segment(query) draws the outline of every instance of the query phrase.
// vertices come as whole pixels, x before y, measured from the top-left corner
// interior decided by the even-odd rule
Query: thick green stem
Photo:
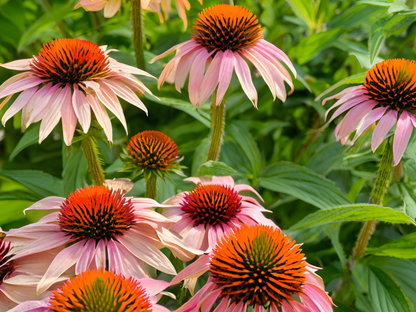
[[[131,0],[132,6],[132,13],[133,35],[133,41],[137,65],[139,69],[145,70],[144,47],[144,31],[143,18],[141,6],[141,0]]]
[[[212,115],[211,136],[211,140],[209,149],[207,157],[207,161],[211,160],[216,161],[218,160],[220,151],[223,133],[224,128],[225,110],[225,100],[223,99],[220,105],[216,107],[216,97],[217,91],[215,91],[212,96],[212,100],[211,107]]]
[[[105,180],[104,176],[104,172],[101,165],[98,154],[98,148],[96,143],[93,137],[87,135],[81,142],[81,147],[83,151],[86,158],[89,169],[93,183],[98,186],[104,184]]]
[[[379,168],[377,172],[377,177],[372,191],[371,198],[371,203],[382,206],[384,197],[388,184],[391,175],[393,160],[392,145],[389,139],[384,149],[383,155],[381,159]],[[353,261],[359,259],[364,253],[366,247],[371,236],[374,232],[376,227],[377,221],[373,220],[374,221],[366,221],[361,231],[355,247],[354,246],[352,259]]]
[[[68,38],[68,34],[65,28],[62,20],[60,20],[56,22],[56,24],[61,33],[64,38]],[[42,0],[43,6],[44,4],[45,10],[49,13],[50,13],[54,10],[48,1],[49,0]]]
[[[156,200],[156,196],[157,188],[156,184],[157,180],[157,176],[152,174],[151,173],[147,179],[146,177],[146,191],[145,196],[146,198],[150,198]]]

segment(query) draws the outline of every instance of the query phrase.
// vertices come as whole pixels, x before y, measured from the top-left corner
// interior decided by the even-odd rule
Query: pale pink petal
[[[233,53],[232,51],[227,49],[224,53],[220,67],[218,82],[219,81],[217,92],[216,102],[216,106],[220,105],[225,94],[229,86],[232,77],[234,64],[234,60]]]
[[[107,261],[106,252],[106,243],[102,238],[98,243],[95,249],[95,253],[94,255],[96,268],[98,269],[102,268],[105,269],[106,267],[106,259]]]
[[[104,17],[108,18],[113,17],[120,8],[121,4],[121,0],[108,0],[107,3],[104,8]]]
[[[126,85],[121,83],[114,79],[109,79],[105,81],[108,83],[108,84],[116,94],[116,95],[120,97],[126,101],[143,110],[147,115],[147,111],[148,112],[146,107],[139,98],[130,88],[126,87]]]
[[[254,312],[264,312],[265,310],[263,306],[256,304],[255,307]],[[273,302],[270,305],[270,312],[278,312],[278,310]]]
[[[47,302],[39,301],[26,301],[13,308],[7,311],[12,312],[46,312],[51,311]]]
[[[328,123],[332,122],[334,119],[349,109],[350,109],[359,104],[368,100],[368,97],[366,96],[359,96],[361,97],[354,98],[348,101],[336,110],[334,114],[332,116]]]
[[[40,294],[47,290],[61,275],[78,261],[82,253],[85,249],[84,245],[85,241],[81,241],[66,248],[57,255],[52,262],[49,267],[45,274],[40,281],[37,287],[37,294]]]
[[[263,39],[260,39],[257,44],[257,46],[262,46],[266,48],[268,52],[272,53],[287,66],[291,70],[295,77],[296,78],[297,77],[297,73],[290,60],[284,52],[271,43]]]
[[[285,300],[282,303],[282,312],[315,312],[302,304],[294,300],[290,300],[290,302],[289,302]],[[331,309],[330,311],[332,311]]]
[[[257,107],[257,92],[252,80],[250,70],[246,62],[239,54],[240,53],[233,53],[234,59],[234,66],[236,74],[239,80],[243,90],[255,107]]]
[[[109,59],[108,57],[111,67],[112,71],[118,71],[130,74],[134,74],[144,76],[155,79],[157,78],[145,71],[140,69],[126,64],[120,63],[114,59],[109,57]],[[107,52],[110,51],[112,50],[108,50]]]
[[[188,1],[184,0],[176,0],[177,9],[179,17],[181,18],[184,24],[184,30],[188,29],[187,28],[187,18],[185,8],[188,10],[190,10],[190,4]]]
[[[373,133],[372,140],[371,144],[373,152],[374,152],[384,139],[387,134],[392,127],[393,127],[397,120],[397,111],[393,110],[389,110],[380,120],[377,125]]]
[[[29,89],[33,87],[38,86],[41,84],[45,82],[45,81],[37,77],[30,76],[25,78],[24,78],[13,83],[8,86],[1,92],[0,93],[0,98],[6,97],[6,96],[17,93],[24,90]]]
[[[73,109],[78,120],[82,128],[84,133],[87,133],[90,127],[91,121],[91,109],[87,99],[83,92],[80,91],[77,84],[72,85],[74,88],[72,97],[72,101]]]
[[[2,119],[2,123],[5,127],[5,123],[18,112],[25,106],[35,93],[38,89],[38,87],[37,86],[25,90],[19,95],[15,101],[5,113]]]
[[[172,311],[162,306],[157,304],[153,304],[152,307],[152,312],[170,312]]]
[[[349,93],[344,95],[337,101],[326,111],[325,115],[325,119],[326,121],[327,117],[332,110],[341,105],[347,102],[355,100],[360,97],[362,97],[361,98],[365,96],[366,100],[368,100],[371,98],[367,95],[363,94],[363,91],[360,90],[360,91],[353,93]]]
[[[394,162],[393,166],[396,166],[400,161],[403,155],[408,143],[414,127],[412,122],[411,115],[408,111],[404,110],[401,114],[397,123],[395,134],[394,133],[393,150]]]
[[[92,109],[97,120],[103,129],[108,141],[112,142],[112,128],[110,119],[106,110],[102,103],[98,101],[98,100],[95,95],[89,94],[87,94],[87,100]]]
[[[182,305],[179,309],[175,310],[175,312],[197,312],[197,307],[199,302],[203,299],[204,295],[208,294],[216,287],[215,283],[207,282],[197,293],[197,294],[192,297],[189,301]]]
[[[120,253],[122,257],[123,262],[123,266],[126,273],[126,276],[133,276],[137,278],[143,278],[150,277],[147,272],[144,262],[143,262],[139,260],[120,244],[116,247]]]
[[[176,45],[169,49],[163,53],[153,58],[149,63],[153,63],[157,60],[162,58],[174,51],[178,49],[182,48],[185,46],[193,45],[194,47],[199,45],[192,39]]]
[[[170,283],[167,282],[162,280],[157,280],[149,278],[139,279],[140,284],[144,289],[145,287],[146,292],[150,297],[155,296],[170,286]]]
[[[254,193],[258,198],[259,196],[260,200],[264,201],[259,193],[252,187],[248,185],[242,184],[238,184],[240,185],[235,185],[234,188],[237,192],[248,191]],[[254,200],[254,203],[258,205],[260,204],[256,201],[257,200],[251,198],[251,200]]]
[[[196,255],[200,255],[204,253],[201,250],[194,248],[181,239],[181,238],[165,228],[162,228],[161,231],[157,231],[158,236],[160,240],[165,246],[171,250],[175,257],[176,257],[183,261],[189,261],[193,259]]]
[[[355,143],[355,142],[362,133],[373,123],[379,120],[384,114],[388,108],[389,107],[378,107],[370,112],[365,118],[362,123],[357,130],[357,131],[352,142]]]
[[[183,237],[184,242],[185,242],[191,246],[196,249],[201,249],[202,244],[206,233],[204,224],[200,224],[197,226],[193,226],[193,220],[190,220],[190,223],[191,227],[187,233],[186,234],[182,233],[181,234]]]
[[[26,122],[26,127],[28,127],[31,123],[40,121],[47,113],[49,104],[51,99],[57,91],[62,91],[59,84],[52,86],[52,83],[49,83],[39,90],[32,98],[28,106],[23,109],[27,109],[27,114],[25,110],[25,114],[29,116],[25,116]]]
[[[217,307],[213,312],[221,312],[225,311],[226,307],[227,308],[229,298],[228,296],[224,298],[222,298],[220,303]],[[256,310],[255,312],[257,312]]]
[[[220,295],[222,290],[220,289],[218,289],[211,292],[206,296],[202,299],[198,305],[201,309],[201,312],[209,312],[216,301]],[[241,303],[243,303],[242,300]]]
[[[76,264],[75,269],[75,274],[79,274],[89,269],[90,265],[95,253],[95,243],[96,243],[94,239],[90,239],[85,245],[84,250]]]
[[[355,95],[359,93],[362,95],[367,92],[367,91],[366,87],[362,85],[358,85],[358,86],[349,87],[334,95],[330,97],[323,99],[322,104],[323,105],[325,105],[326,102],[333,99],[341,99],[343,96],[348,94]]]
[[[31,70],[30,63],[32,60],[32,58],[28,59],[25,59],[17,60],[10,62],[2,64],[0,64],[0,68],[1,67],[13,70]]]
[[[118,245],[121,246],[121,245],[117,243],[112,239],[110,239],[107,244],[108,260],[108,270],[115,273],[116,274],[121,274],[126,277],[129,275],[125,272],[124,265],[122,255],[118,249]]]
[[[299,295],[303,303],[310,309],[314,312],[329,312],[333,311],[332,304],[332,300],[325,291],[314,286],[304,285],[303,288],[304,292]]]
[[[195,106],[197,105],[199,96],[201,90],[201,86],[205,70],[207,60],[214,51],[209,52],[205,49],[198,50],[198,55],[196,56],[191,68],[190,72],[188,90],[191,103]]]
[[[71,94],[69,93],[65,98],[61,108],[62,122],[63,135],[64,141],[67,146],[70,146],[74,135],[78,120],[73,107]]]
[[[80,0],[76,6],[73,8],[76,9],[82,7],[87,11],[99,11],[103,9],[107,3],[107,1],[103,0]]]
[[[174,285],[184,280],[185,279],[198,277],[202,275],[207,271],[209,270],[210,260],[210,256],[208,255],[202,255],[194,262],[186,267],[186,268],[179,272],[171,282],[172,283],[169,284]]]
[[[197,105],[198,106],[202,105],[209,97],[214,91],[219,81],[219,77],[221,69],[223,57],[224,53],[222,51],[218,51],[215,56],[213,60],[210,64],[204,76],[202,83],[203,88],[202,88]],[[232,68],[231,71],[232,74]]]
[[[176,72],[175,81],[175,87],[178,92],[180,92],[184,85],[187,77],[189,73],[191,66],[194,61],[197,54],[198,48],[191,52],[193,53],[188,53],[181,57],[181,58],[178,63],[178,68],[180,68],[180,70]]]

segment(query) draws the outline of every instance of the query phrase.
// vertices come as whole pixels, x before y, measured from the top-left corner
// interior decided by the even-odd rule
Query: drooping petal
[[[233,52],[230,50],[226,50],[223,55],[220,67],[218,80],[219,82],[217,91],[216,102],[216,106],[220,105],[227,90],[231,80],[233,72],[234,65],[234,61]]]
[[[74,111],[77,118],[82,128],[84,133],[87,133],[90,127],[91,121],[91,109],[87,99],[85,95],[79,89],[77,84],[72,85],[74,88],[72,98],[72,102]]]
[[[29,101],[38,89],[38,87],[37,86],[25,90],[19,95],[15,101],[5,113],[2,119],[2,123],[5,127],[5,123],[13,116],[23,108]]]
[[[104,17],[109,18],[114,16],[120,8],[121,4],[121,0],[108,0],[107,3],[104,8]]]
[[[299,295],[303,303],[311,310],[315,312],[329,312],[333,311],[332,304],[332,300],[325,291],[321,289],[314,286],[304,285],[303,288],[305,292]]]
[[[85,244],[84,249],[79,259],[76,263],[75,269],[75,273],[76,275],[81,273],[89,269],[91,263],[94,256],[95,250],[95,240],[91,239]]]
[[[213,60],[210,64],[204,76],[202,83],[203,88],[201,88],[201,91],[197,105],[199,106],[203,104],[209,97],[214,91],[218,84],[219,80],[219,76],[224,53],[222,51],[218,51],[215,56]]]
[[[112,142],[112,128],[110,119],[102,103],[99,102],[95,95],[89,94],[87,94],[87,100],[96,117],[99,124],[100,124],[104,131],[108,140],[108,141]]]
[[[208,271],[210,263],[210,256],[208,255],[204,255],[199,257],[196,261],[189,265],[175,276],[175,277],[171,282],[170,284],[173,285],[178,283],[185,279],[198,277],[202,275],[207,271]]]
[[[27,108],[27,116],[25,116],[26,122],[26,127],[35,122],[39,121],[47,114],[50,101],[54,95],[57,91],[61,91],[60,84],[53,85],[50,82],[43,87],[33,96],[28,104],[24,109]]]
[[[397,111],[393,110],[389,110],[380,120],[377,125],[373,133],[372,140],[371,144],[373,152],[374,152],[384,139],[387,134],[392,127],[393,127],[397,120]]]
[[[108,258],[108,270],[117,274],[121,274],[127,277],[128,276],[125,271],[124,266],[122,255],[119,250],[117,245],[121,245],[116,243],[113,239],[110,239],[107,244]]]
[[[396,166],[400,161],[403,155],[408,143],[414,127],[412,121],[409,111],[404,110],[401,114],[399,118],[394,136],[393,147],[393,154],[394,162],[393,166]]]
[[[295,77],[296,78],[297,77],[297,73],[290,60],[286,54],[281,50],[274,45],[267,41],[263,39],[258,40],[258,44],[268,48],[267,50],[272,53],[280,60],[291,70]]]
[[[23,59],[17,60],[10,62],[2,64],[0,64],[0,68],[1,67],[13,70],[31,70],[30,63],[32,61],[31,57],[30,59]]]
[[[38,86],[43,83],[46,82],[40,78],[32,76],[27,76],[29,77],[23,78],[13,83],[8,86],[1,92],[0,93],[0,98],[6,97],[6,96],[20,92],[24,90],[29,89],[33,87]]]
[[[365,118],[362,123],[357,130],[357,131],[354,137],[353,142],[354,143],[363,132],[373,123],[379,120],[384,114],[388,108],[389,107],[378,107],[370,112]]]
[[[149,63],[153,63],[157,60],[162,58],[174,51],[184,47],[186,46],[193,45],[194,47],[197,46],[196,42],[192,39],[176,45],[172,47],[163,53],[153,58]]]
[[[76,9],[82,7],[87,11],[99,11],[103,9],[107,3],[107,1],[105,0],[80,0],[76,6],[73,8]]]
[[[73,107],[72,98],[71,94],[65,97],[65,98],[61,108],[62,122],[63,133],[64,141],[67,146],[71,145],[74,134],[77,124],[78,120]]]
[[[327,122],[329,123],[331,122],[337,117],[349,109],[353,108],[355,106],[368,100],[368,97],[366,96],[359,96],[361,97],[354,98],[348,101],[336,110],[329,121]]]
[[[205,70],[207,60],[214,51],[209,53],[206,49],[202,49],[198,51],[198,55],[196,56],[191,68],[190,72],[188,89],[189,93],[189,97],[191,102],[194,106],[197,106],[200,92],[201,90],[201,86]]]
[[[239,80],[243,90],[247,96],[256,108],[257,108],[257,92],[252,80],[249,68],[247,64],[243,58],[237,53],[234,53],[234,66],[236,74]]]
[[[115,79],[110,79],[106,80],[107,83],[118,96],[122,98],[126,101],[130,103],[143,110],[147,114],[148,112],[146,107],[134,92],[129,88]]]

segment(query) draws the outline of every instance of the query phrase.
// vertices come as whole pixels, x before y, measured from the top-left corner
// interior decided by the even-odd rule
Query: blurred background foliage
[[[223,164],[204,164],[209,142],[210,122],[209,102],[196,110],[189,102],[186,87],[181,94],[167,83],[158,91],[156,80],[142,79],[161,100],[143,99],[149,111],[148,117],[134,106],[122,103],[129,130],[127,137],[119,121],[113,117],[114,145],[99,141],[106,178],[128,177],[119,158],[128,138],[143,130],[160,130],[175,140],[181,151],[186,175],[193,176],[208,174],[231,175],[239,182],[253,185],[264,198],[264,206],[274,212],[268,215],[283,229],[300,243],[310,263],[324,268],[320,273],[338,305],[337,311],[416,311],[416,237],[414,223],[416,212],[416,135],[412,139],[401,164],[396,168],[383,206],[392,208],[381,220],[370,242],[366,257],[356,264],[351,273],[347,270],[348,259],[362,224],[358,221],[374,217],[375,210],[368,204],[382,147],[373,154],[370,148],[370,133],[360,138],[354,146],[342,146],[333,136],[334,124],[324,126],[325,109],[315,98],[330,87],[329,94],[339,91],[346,84],[361,83],[367,70],[380,60],[392,58],[415,59],[416,1],[388,0],[360,1],[334,0],[234,0],[235,4],[247,7],[257,15],[264,31],[264,37],[287,53],[300,74],[295,83],[295,91],[285,102],[275,101],[263,80],[253,70],[254,82],[259,92],[258,111],[254,108],[243,92],[237,80],[233,80],[227,95],[226,129],[220,160]],[[60,126],[39,146],[38,139],[39,125],[33,125],[22,133],[19,114],[0,129],[0,224],[4,231],[37,220],[40,216],[30,212],[25,216],[21,211],[45,196],[66,196],[77,188],[90,184],[86,163],[78,142],[69,147],[64,146]],[[111,19],[105,19],[101,12],[86,12],[82,9],[73,10],[76,0],[0,0],[0,63],[29,58],[38,53],[44,43],[55,38],[67,37],[85,39],[120,51],[111,54],[115,59],[135,66],[132,42],[130,3],[123,1],[122,9]],[[190,39],[191,26],[185,31],[174,9],[163,25],[155,13],[145,12],[146,56],[147,61],[176,44]],[[188,190],[193,187],[175,175],[170,182],[158,181],[158,200],[163,201],[180,191]],[[190,26],[202,9],[219,1],[205,0],[203,6],[196,0],[190,0],[192,8],[187,14]],[[169,57],[147,66],[148,71],[158,77]],[[144,180],[137,180],[131,196],[144,196]],[[16,73],[0,68],[0,83]],[[174,301],[165,304],[174,308]]]

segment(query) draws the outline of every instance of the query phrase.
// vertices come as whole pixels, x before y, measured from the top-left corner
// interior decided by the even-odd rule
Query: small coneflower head
[[[53,292],[47,300],[39,301],[28,301],[23,303],[11,310],[12,312],[46,311],[66,312],[85,311],[95,311],[110,312],[114,311],[123,312],[135,311],[140,312],[149,312],[153,311],[164,312],[168,312],[169,310],[157,304],[158,298],[161,297],[163,291],[169,284],[163,281],[158,281],[150,279],[143,279],[139,280],[132,277],[128,278],[116,273],[101,270],[87,270],[66,281],[64,285]]]
[[[112,142],[112,127],[106,108],[118,118],[127,131],[127,125],[118,96],[148,113],[146,108],[134,91],[142,95],[146,92],[152,95],[151,91],[137,78],[131,74],[154,77],[142,70],[120,63],[108,56],[108,53],[115,50],[107,50],[105,46],[99,46],[89,41],[76,39],[58,39],[45,44],[37,56],[0,65],[8,69],[26,71],[12,77],[0,86],[0,99],[5,98],[0,105],[0,109],[7,103],[14,94],[21,93],[5,113],[2,119],[3,125],[22,109],[22,129],[24,130],[32,123],[41,121],[39,136],[39,144],[47,137],[62,118],[63,137],[66,145],[70,145],[72,141],[78,122],[83,132],[87,133],[90,128],[93,114],[106,135],[108,140]]]
[[[158,85],[159,89],[166,80],[174,81],[176,89],[181,92],[189,72],[189,83],[188,90],[191,103],[197,107],[203,104],[217,88],[216,106],[220,104],[229,86],[234,69],[244,91],[251,101],[257,108],[257,92],[252,81],[251,74],[246,60],[250,61],[257,69],[271,90],[273,97],[285,101],[287,96],[285,82],[291,87],[293,93],[293,85],[291,77],[284,64],[296,75],[296,71],[286,54],[274,45],[263,39],[262,30],[255,15],[246,8],[235,5],[219,4],[203,10],[199,15],[193,26],[192,40],[176,45],[164,53],[154,58],[151,63],[176,50],[176,56],[170,60],[160,75]],[[208,70],[204,70],[208,64]]]
[[[244,312],[248,307],[252,307],[256,311],[264,312],[268,306],[271,312],[277,312],[280,308],[284,312],[308,311],[315,312],[327,312],[332,311],[332,301],[325,291],[322,281],[314,272],[318,269],[307,263],[299,245],[281,232],[279,228],[263,225],[248,226],[244,225],[221,239],[213,250],[211,254],[202,257],[179,273],[170,284],[175,284],[183,279],[194,278],[209,270],[210,275],[207,283],[193,298],[175,312],[195,312],[200,310],[209,311],[216,301],[218,304],[218,311]],[[295,299],[300,297],[301,303]]]
[[[349,111],[335,129],[335,137],[344,144],[352,132],[357,131],[352,141],[354,143],[358,138],[372,123],[379,122],[374,130],[371,143],[373,151],[377,149],[393,126],[396,125],[393,144],[394,167],[399,163],[403,155],[413,130],[416,125],[416,62],[404,59],[391,59],[379,63],[369,70],[362,85],[348,88],[331,97],[324,99],[323,104],[332,99],[339,99],[325,114],[337,107],[329,122],[349,110]]]
[[[245,224],[251,225],[256,224],[264,224],[276,226],[272,221],[263,216],[263,212],[270,212],[259,204],[257,200],[252,197],[242,195],[240,192],[245,191],[253,192],[261,199],[260,195],[251,187],[247,185],[236,185],[232,177],[212,177],[190,178],[184,180],[190,181],[196,184],[196,188],[188,192],[184,192],[176,195],[167,200],[164,204],[172,206],[164,209],[163,214],[168,218],[175,222],[171,228],[182,236],[185,242],[197,249],[211,251],[219,240],[226,234],[230,233],[232,229],[240,227]]]
[[[169,172],[173,172],[183,176],[179,163],[181,159],[179,155],[180,152],[175,142],[166,135],[158,131],[147,130],[139,133],[134,136],[128,141],[125,154],[122,156],[127,170],[138,171],[138,174],[142,174],[146,177],[153,175],[160,176],[163,180],[165,175],[169,175]]]

